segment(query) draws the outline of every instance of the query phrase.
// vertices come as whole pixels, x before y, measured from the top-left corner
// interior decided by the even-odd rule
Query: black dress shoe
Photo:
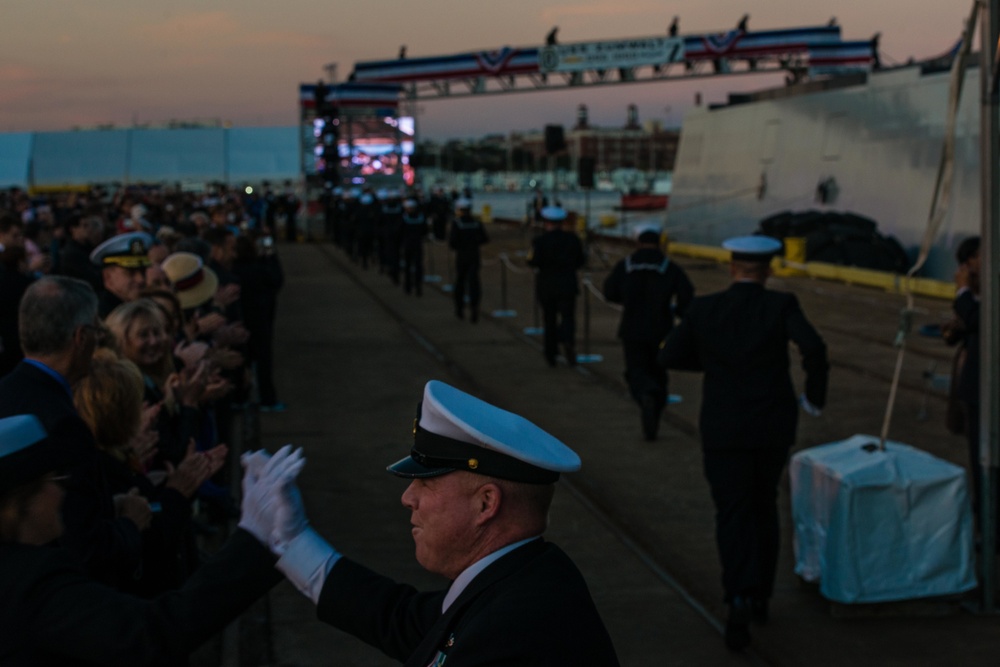
[[[750,603],[751,617],[751,621],[759,625],[764,625],[768,622],[769,616],[769,604],[767,599],[751,599]]]
[[[751,640],[749,629],[749,624],[751,617],[750,603],[746,598],[735,597],[730,604],[724,637],[726,647],[731,650],[736,651],[742,650],[750,644]]]

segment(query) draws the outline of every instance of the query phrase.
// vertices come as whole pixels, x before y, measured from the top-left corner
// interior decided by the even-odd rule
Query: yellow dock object
[[[487,224],[493,222],[492,213],[492,207],[488,204],[484,204],[482,208],[481,219],[482,223]]]
[[[783,239],[785,251],[784,256],[784,261],[778,263],[774,270],[775,274],[781,276],[806,275],[806,271],[801,267],[806,264],[806,252],[807,246],[805,237],[787,237]]]
[[[616,215],[610,214],[606,214],[599,217],[599,222],[601,226],[607,228],[616,226],[618,223],[618,219]]]

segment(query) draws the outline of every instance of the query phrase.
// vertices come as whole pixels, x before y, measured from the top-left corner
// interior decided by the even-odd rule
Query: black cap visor
[[[429,478],[443,475],[457,470],[451,467],[434,467],[423,465],[411,456],[408,456],[385,468],[387,471],[399,477],[408,478]]]

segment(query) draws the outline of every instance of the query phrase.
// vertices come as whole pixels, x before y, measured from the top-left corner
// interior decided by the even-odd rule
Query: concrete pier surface
[[[477,324],[455,318],[451,295],[441,289],[450,282],[445,246],[430,243],[426,270],[442,278],[425,286],[423,297],[408,296],[374,268],[363,271],[334,246],[323,242],[280,246],[287,279],[280,297],[275,360],[279,397],[291,407],[286,413],[262,415],[261,443],[272,451],[287,441],[304,447],[308,463],[299,481],[312,525],[343,553],[383,573],[423,589],[443,588],[448,583],[423,571],[414,559],[408,512],[399,501],[407,483],[384,472],[386,465],[408,454],[416,405],[427,379],[441,379],[533,421],[576,449],[584,468],[560,481],[547,538],[564,548],[584,573],[624,665],[988,665],[1000,657],[1000,619],[965,612],[957,599],[905,605],[843,607],[831,604],[794,575],[787,476],[781,487],[783,546],[771,622],[753,630],[753,647],[740,655],[727,652],[720,637],[724,611],[710,497],[703,477],[696,429],[700,376],[673,372],[670,391],[682,400],[668,408],[656,442],[642,440],[638,408],[626,394],[620,346],[614,335],[619,313],[592,294],[579,300],[577,352],[602,356],[600,362],[550,368],[542,358],[540,338],[523,332],[534,324],[531,278],[523,259],[531,235],[513,226],[489,225],[492,243],[484,247],[482,316]],[[828,342],[832,366],[829,405],[820,419],[801,418],[797,449],[880,431],[896,354],[891,345],[903,299],[871,290],[783,277],[770,286],[796,292],[806,313]],[[252,648],[239,657],[239,664],[310,665],[396,665],[378,651],[316,620],[313,604],[284,582],[241,624]],[[889,437],[965,465],[965,440],[944,431],[944,394],[924,376],[947,373],[951,352],[939,340],[911,338]],[[702,295],[722,288],[729,282],[724,266],[678,258]],[[609,266],[627,250],[623,245],[591,248],[589,279],[599,289]],[[917,325],[946,320],[949,302],[918,299]],[[584,309],[589,309],[589,336],[584,342]],[[796,381],[798,361],[792,349]]]

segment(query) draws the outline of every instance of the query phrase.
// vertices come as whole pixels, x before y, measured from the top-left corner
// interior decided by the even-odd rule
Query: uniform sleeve
[[[419,593],[412,586],[398,583],[374,572],[346,558],[340,558],[327,576],[317,607],[317,615],[320,620],[351,634],[402,663],[412,655],[441,613],[444,592]]]
[[[806,375],[805,393],[810,403],[819,408],[825,407],[829,368],[825,343],[817,331],[807,320],[795,296],[790,294],[789,304],[786,309],[786,330],[790,339],[796,344],[802,357],[802,367]]]
[[[673,329],[661,346],[657,359],[660,366],[671,369],[694,371],[702,371],[703,369],[698,349],[694,325],[696,310],[692,307],[687,315],[677,327]]]

